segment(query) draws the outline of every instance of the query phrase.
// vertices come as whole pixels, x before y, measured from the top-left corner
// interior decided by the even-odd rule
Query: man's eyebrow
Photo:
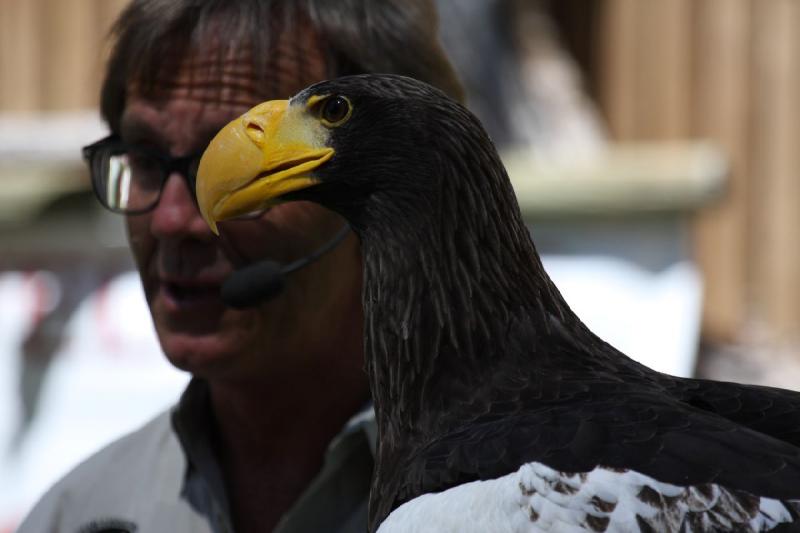
[[[168,155],[169,149],[166,141],[160,131],[148,123],[135,119],[137,118],[126,119],[124,117],[120,127],[120,135],[123,141],[129,145],[151,148],[161,151]],[[198,125],[198,130],[201,134],[196,137],[208,139],[204,145],[197,148],[196,153],[203,152],[208,144],[213,138],[229,121],[225,121],[218,124],[204,125]],[[190,155],[188,154],[176,154],[179,156]]]
[[[125,142],[131,144],[141,144],[153,146],[164,146],[163,138],[159,131],[147,123],[138,120],[123,117],[120,128],[120,135]]]

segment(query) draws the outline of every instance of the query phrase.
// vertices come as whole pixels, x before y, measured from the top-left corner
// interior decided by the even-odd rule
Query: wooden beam
[[[85,0],[44,0],[44,14],[42,18],[42,40],[45,46],[45,51],[40,58],[43,68],[44,110],[66,110],[92,108],[97,106],[96,78],[93,74],[100,60],[99,47],[100,39],[98,35],[102,30],[94,26],[93,5]]]
[[[636,55],[635,51],[637,46],[635,29],[637,10],[636,5],[639,0],[605,0],[601,10],[600,29],[598,33],[600,40],[598,44],[600,51],[598,55],[599,66],[595,69],[600,77],[597,83],[600,106],[608,123],[611,135],[617,140],[630,140],[636,138],[636,107],[634,103],[637,96],[635,78]]]
[[[750,0],[696,0],[693,13],[692,38],[693,44],[691,132],[693,136],[711,139],[723,149],[729,158],[730,168],[726,195],[722,201],[700,212],[694,224],[694,252],[703,273],[705,289],[703,330],[706,337],[715,341],[733,341],[739,336],[746,319],[747,300],[748,184],[748,137],[750,6]]]
[[[654,2],[636,2],[636,43],[634,47],[636,57],[635,70],[636,96],[635,100],[636,124],[636,136],[640,139],[673,139],[687,136],[690,120],[690,78],[692,54],[691,45],[691,24],[692,0],[662,0]]]
[[[685,137],[688,131],[690,100],[690,44],[691,0],[666,0],[654,2],[643,2],[639,0],[606,0],[601,11],[599,65],[596,70],[599,74],[598,92],[602,108],[605,112],[613,137],[622,140],[652,140]]]
[[[42,11],[41,0],[4,0],[0,7],[0,111],[30,111],[39,109],[41,102],[42,72],[40,58],[42,50],[40,22]]]
[[[751,208],[754,215],[752,223],[753,230],[750,251],[753,268],[754,309],[757,319],[765,324],[771,337],[780,341],[800,340],[800,205],[800,101],[800,29],[800,4],[795,0],[771,0],[767,2],[753,2],[752,104],[752,161],[750,167],[750,177],[752,181]]]

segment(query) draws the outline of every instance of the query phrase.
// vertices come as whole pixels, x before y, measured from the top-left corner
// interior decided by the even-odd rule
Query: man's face
[[[300,258],[324,244],[343,225],[340,217],[315,204],[300,202],[279,205],[258,219],[229,221],[220,225],[222,239],[213,235],[200,215],[184,177],[174,173],[167,178],[159,203],[151,213],[127,217],[129,239],[163,350],[173,364],[205,378],[256,378],[266,372],[304,372],[334,347],[345,350],[361,338],[360,291],[361,267],[358,245],[352,236],[313,264],[289,276],[285,291],[271,302],[250,310],[236,310],[226,307],[219,298],[219,286],[234,268],[265,257],[285,262]],[[145,97],[134,82],[128,88],[127,104],[122,117],[121,136],[126,143],[145,146],[175,157],[202,151],[220,127],[263,100],[288,97],[303,87],[324,78],[325,68],[319,53],[302,68],[291,69],[291,55],[269,81],[279,94],[266,94],[257,86],[249,58],[245,55],[226,60],[223,75],[208,76],[210,59],[192,56]]]

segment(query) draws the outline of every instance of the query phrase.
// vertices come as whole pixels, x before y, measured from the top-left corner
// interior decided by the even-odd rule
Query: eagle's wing
[[[736,423],[794,445],[800,447],[800,392],[770,387],[696,379],[683,379],[670,376],[664,376],[665,387],[671,395],[696,408],[714,413]]]
[[[378,475],[381,501],[392,501],[394,508],[420,493],[438,492],[479,480],[498,480],[512,474],[525,477],[520,465],[527,465],[545,480],[526,485],[524,492],[550,479],[556,485],[579,484],[573,505],[594,497],[598,486],[606,487],[603,501],[638,501],[643,505],[662,509],[651,516],[635,506],[623,506],[619,520],[654,520],[655,531],[664,520],[714,521],[726,519],[742,525],[783,516],[794,516],[793,505],[785,506],[778,501],[800,500],[800,448],[649,390],[630,390],[623,394],[614,388],[628,386],[597,382],[579,387],[562,402],[537,400],[538,407],[508,401],[498,402],[495,410],[464,424],[463,429],[436,437],[400,464],[388,464]],[[570,520],[586,520],[585,509],[570,516]],[[708,495],[699,509],[693,502],[702,494]],[[537,491],[535,501],[551,501]],[[566,501],[575,495],[564,493],[556,498]]]

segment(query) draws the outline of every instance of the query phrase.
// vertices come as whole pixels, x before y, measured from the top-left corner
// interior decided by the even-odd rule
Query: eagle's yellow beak
[[[304,106],[290,106],[286,99],[262,103],[228,124],[213,139],[201,158],[197,174],[196,193],[201,214],[214,232],[218,233],[217,222],[268,207],[284,194],[311,186],[318,182],[311,176],[310,172],[332,157],[334,150],[324,145],[328,135],[314,117],[306,113]]]

